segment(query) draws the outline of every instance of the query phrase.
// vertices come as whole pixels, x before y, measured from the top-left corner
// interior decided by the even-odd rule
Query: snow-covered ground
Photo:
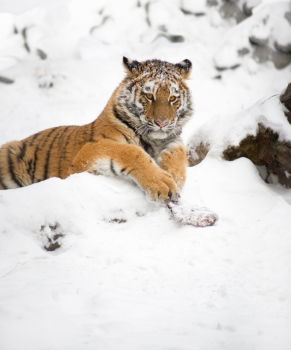
[[[219,220],[214,227],[200,228],[179,225],[171,220],[166,209],[148,201],[137,187],[123,180],[85,174],[74,175],[65,180],[53,179],[24,188],[0,192],[0,350],[7,350],[230,350],[291,350],[291,191],[276,185],[267,185],[261,178],[255,166],[245,158],[228,163],[212,152],[201,164],[189,169],[182,199],[185,204],[207,206],[219,214]],[[226,117],[219,119],[219,115],[230,115],[229,123],[234,124],[232,117],[260,99],[280,93],[290,79],[290,66],[278,71],[270,62],[260,65],[248,56],[237,70],[215,71],[213,63],[235,27],[220,18],[214,8],[206,8],[203,1],[192,2],[197,11],[207,10],[206,16],[184,15],[179,9],[181,1],[150,1],[147,7],[145,1],[39,1],[40,8],[35,9],[36,1],[2,0],[0,4],[0,17],[0,75],[15,80],[14,84],[0,84],[0,143],[24,137],[47,127],[68,124],[84,124],[94,119],[101,111],[116,86],[124,75],[121,63],[123,55],[138,59],[158,57],[173,62],[189,57],[193,63],[193,73],[189,84],[194,96],[195,112],[184,133],[185,142],[206,122],[214,139],[216,127],[221,132],[223,125],[218,125],[218,120],[223,120],[229,130]],[[55,232],[59,235],[60,248],[50,252],[45,249],[48,245],[48,237]],[[185,39],[174,43],[166,38],[167,34]],[[37,49],[47,53],[48,59],[40,60]],[[271,5],[286,6],[287,1],[273,1]],[[191,1],[184,1],[183,7],[189,9]],[[30,51],[23,47],[25,39]]]

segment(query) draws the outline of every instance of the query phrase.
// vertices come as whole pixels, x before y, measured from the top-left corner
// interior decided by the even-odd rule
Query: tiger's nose
[[[168,125],[168,122],[166,121],[155,120],[155,124],[162,128]]]

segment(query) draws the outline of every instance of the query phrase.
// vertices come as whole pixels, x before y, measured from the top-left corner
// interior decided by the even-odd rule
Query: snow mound
[[[2,191],[0,195],[0,219],[2,223],[1,228],[1,232],[8,232],[21,230],[27,232],[34,232],[40,236],[35,238],[42,240],[47,239],[52,239],[51,235],[54,227],[62,226],[63,235],[74,234],[90,230],[95,226],[104,225],[111,223],[129,222],[147,214],[151,209],[151,205],[145,201],[144,197],[138,188],[124,181],[117,179],[109,179],[101,176],[97,177],[86,173],[78,175],[75,175],[66,180],[62,180],[55,178],[27,187],[21,188],[16,191]],[[15,215],[15,202],[22,210]],[[122,200],[126,197],[126,201]]]
[[[42,349],[44,342],[47,349],[95,349],[97,342],[104,349],[163,349],[168,348],[187,349],[194,344],[212,348],[224,341],[231,349],[238,343],[246,349],[250,343],[257,349],[270,350],[277,346],[281,350],[287,350],[290,338],[288,315],[291,305],[288,265],[290,246],[289,223],[290,205],[261,180],[254,166],[246,159],[228,162],[208,157],[204,162],[188,171],[188,180],[182,195],[185,202],[203,204],[203,200],[220,214],[219,224],[202,230],[174,224],[164,208],[155,208],[145,200],[139,189],[118,180],[83,174],[73,176],[65,180],[52,179],[26,188],[1,192],[0,301],[1,349],[18,350],[20,343],[23,348]],[[40,231],[50,237],[50,230],[62,229],[62,247],[50,252],[41,248],[43,236],[39,237],[40,225],[48,225]]]

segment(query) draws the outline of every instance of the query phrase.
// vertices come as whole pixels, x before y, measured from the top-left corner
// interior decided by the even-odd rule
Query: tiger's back
[[[53,177],[67,178],[68,174],[68,169],[74,157],[78,151],[85,143],[89,141],[93,132],[93,126],[90,124],[83,126],[63,126],[51,128],[44,130],[19,141],[14,141],[4,144],[0,149],[0,189],[5,189],[25,186]]]

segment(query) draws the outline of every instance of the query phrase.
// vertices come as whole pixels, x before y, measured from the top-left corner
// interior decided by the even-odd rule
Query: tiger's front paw
[[[158,169],[150,175],[145,178],[143,182],[143,186],[144,190],[148,193],[153,200],[176,200],[179,196],[178,192],[178,188],[172,176],[167,172],[161,169]]]
[[[186,178],[185,173],[185,169],[179,169],[179,170],[175,172],[169,171],[169,172],[172,176],[179,190],[181,190],[185,182]]]

